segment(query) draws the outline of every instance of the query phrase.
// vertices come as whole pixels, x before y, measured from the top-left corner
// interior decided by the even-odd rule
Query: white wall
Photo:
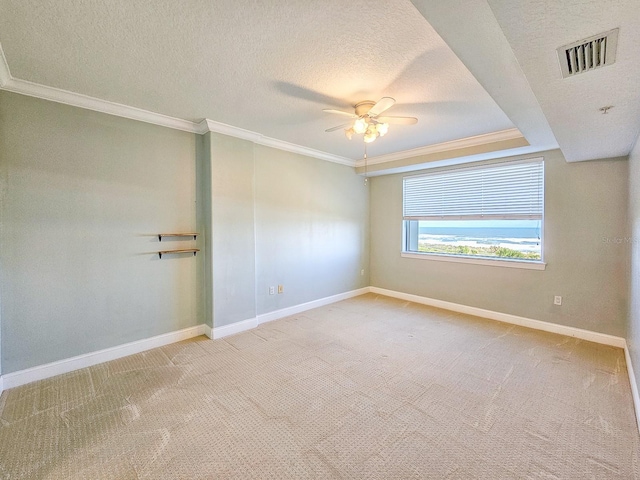
[[[3,374],[199,324],[197,265],[201,258],[188,255],[158,258],[157,249],[193,246],[193,240],[166,239],[160,244],[156,235],[161,232],[192,231],[196,228],[196,204],[195,135],[2,91],[0,97],[0,277],[2,332],[2,370]]]
[[[371,197],[371,285],[379,287],[519,316],[625,337],[627,301],[628,247],[616,241],[627,235],[627,191],[628,163],[626,159],[613,159],[589,162],[567,163],[558,149],[537,155],[545,158],[545,199],[544,258],[547,263],[546,271],[527,270],[470,264],[431,261],[401,257],[402,233],[402,174],[373,178]],[[553,306],[553,295],[563,296],[563,306]]]

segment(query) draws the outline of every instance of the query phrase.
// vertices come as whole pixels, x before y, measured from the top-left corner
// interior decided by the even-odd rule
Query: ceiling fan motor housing
[[[361,116],[367,114],[375,104],[376,102],[368,100],[357,103],[354,107],[356,115]]]

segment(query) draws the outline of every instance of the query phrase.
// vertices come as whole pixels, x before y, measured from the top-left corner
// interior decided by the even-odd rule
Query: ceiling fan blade
[[[341,115],[346,116],[352,118],[358,118],[358,116],[353,113],[350,113],[338,110],[330,109],[323,109],[324,112],[329,113]]]
[[[406,125],[413,125],[417,123],[418,119],[414,117],[390,116],[385,116],[383,117],[376,117],[376,121],[383,123],[393,124]]]
[[[370,117],[374,117],[380,114],[395,104],[395,99],[388,97],[383,97],[369,110],[368,114]]]
[[[348,126],[351,125],[351,121],[350,123],[343,124],[335,127],[330,128],[324,131],[327,132],[332,132]]]

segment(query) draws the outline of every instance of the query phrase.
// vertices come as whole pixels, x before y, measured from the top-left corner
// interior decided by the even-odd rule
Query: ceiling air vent
[[[615,29],[608,32],[598,35],[558,48],[557,52],[563,76],[565,78],[569,77],[604,66],[613,64],[615,62],[618,33],[619,29]]]

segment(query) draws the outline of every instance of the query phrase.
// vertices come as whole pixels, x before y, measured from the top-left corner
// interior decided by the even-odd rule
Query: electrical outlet
[[[278,294],[282,294],[284,291],[284,289],[283,285],[278,285]]]
[[[269,295],[274,295],[275,293],[275,288],[274,286],[270,286],[269,289]]]
[[[360,274],[362,276],[364,276],[365,272],[365,270],[363,269],[361,269]]]
[[[554,305],[562,305],[562,296],[554,296]]]

